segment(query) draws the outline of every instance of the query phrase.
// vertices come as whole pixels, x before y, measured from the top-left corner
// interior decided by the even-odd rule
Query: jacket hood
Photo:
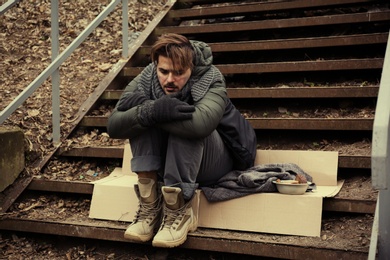
[[[213,62],[213,58],[211,49],[206,43],[198,41],[192,41],[191,39],[190,43],[191,42],[195,55],[194,60],[194,67],[193,74],[196,75],[200,75],[206,72],[211,66]]]

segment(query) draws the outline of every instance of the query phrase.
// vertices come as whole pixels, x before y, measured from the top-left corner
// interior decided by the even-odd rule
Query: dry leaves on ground
[[[0,86],[0,110],[2,110],[14,100],[51,62],[51,30],[50,1],[31,1],[21,1],[0,17]],[[80,107],[111,68],[121,57],[122,40],[121,35],[121,8],[120,3],[115,9],[91,34],[60,67],[61,84],[60,91],[61,130],[62,136],[69,134],[71,123]],[[46,80],[9,118],[4,124],[18,126],[25,132],[26,142],[27,158],[29,165],[54,149],[52,144],[51,89],[51,80]],[[62,52],[111,1],[105,0],[96,1],[88,0],[81,1],[59,1],[59,32],[60,52]],[[129,34],[142,31],[161,9],[165,1],[139,0],[129,0]]]

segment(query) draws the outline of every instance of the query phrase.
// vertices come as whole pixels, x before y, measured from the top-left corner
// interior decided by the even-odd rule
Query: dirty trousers
[[[130,141],[133,157],[131,161],[131,170],[134,172],[142,172],[157,171],[165,186],[181,187],[185,201],[191,199],[197,187],[211,185],[233,169],[233,160],[226,146],[217,131],[213,131],[210,135],[205,138],[185,138],[174,135],[157,128],[150,128],[141,135],[131,139]]]

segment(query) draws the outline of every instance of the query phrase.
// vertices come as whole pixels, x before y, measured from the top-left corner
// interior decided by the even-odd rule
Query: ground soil
[[[21,1],[14,7],[0,17],[0,110],[2,110],[50,64],[50,1]],[[73,159],[53,158],[41,172],[36,172],[31,166],[37,158],[41,158],[53,151],[51,132],[51,82],[47,79],[10,117],[4,124],[21,127],[26,137],[25,146],[28,160],[26,170],[23,174],[52,180],[91,181],[107,176],[116,167],[122,163],[116,159],[110,161],[87,159],[81,162]],[[121,12],[119,6],[60,67],[61,83],[61,133],[65,136],[69,134],[71,122],[82,104],[121,56]],[[17,234],[10,232],[0,232],[0,259],[152,259],[149,247],[133,248],[126,244],[117,245],[109,242],[89,241],[54,237],[43,237],[27,234]],[[89,198],[66,198],[42,195],[37,197],[22,198],[10,208],[9,216],[57,220],[73,218],[88,221]],[[362,216],[342,216],[341,220],[331,217],[324,217],[322,236],[315,243],[330,243],[348,247],[353,240],[365,251],[368,247],[373,218],[370,214]],[[82,0],[84,1],[60,1],[60,50],[64,50],[96,15],[110,2],[102,1]],[[163,5],[164,1],[142,0],[129,0],[129,20],[130,30],[135,33],[143,30]],[[321,117],[325,114],[336,117],[343,113],[346,117],[373,118],[373,107],[364,107],[356,111],[346,109],[325,111],[321,110],[316,113],[289,110],[283,107],[275,107],[272,111],[260,112],[261,116],[297,117],[306,114]],[[352,188],[342,190],[338,196],[345,198],[376,200],[376,192],[371,189],[370,175],[364,172],[363,176],[347,178],[344,186]],[[370,140],[360,140],[345,146],[333,141],[321,140],[315,143],[302,144],[299,149],[335,150],[349,154],[364,155],[370,154]],[[121,145],[123,141],[110,139],[106,133],[96,130],[85,132],[81,130],[73,134],[68,144],[73,146],[98,145]],[[173,259],[227,259],[227,256],[212,253],[198,256],[195,252],[187,254],[179,250],[177,255],[171,255]],[[98,109],[94,114],[107,114],[110,110],[109,106]],[[282,236],[271,236],[271,242],[289,239]],[[298,238],[302,243],[311,244],[310,239]],[[264,147],[270,150],[274,147]],[[2,0],[0,4],[7,2]],[[252,112],[246,116],[252,116]]]

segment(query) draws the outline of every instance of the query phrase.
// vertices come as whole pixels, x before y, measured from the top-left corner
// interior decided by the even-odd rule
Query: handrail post
[[[128,0],[122,0],[122,58],[126,59],[126,57],[127,59],[129,54],[128,47],[128,27],[129,29],[128,22]]]
[[[59,67],[51,74],[52,88],[52,135],[53,145],[56,146],[60,143],[60,78]],[[51,0],[51,53],[52,63],[58,57],[59,53],[59,4],[58,0]]]

